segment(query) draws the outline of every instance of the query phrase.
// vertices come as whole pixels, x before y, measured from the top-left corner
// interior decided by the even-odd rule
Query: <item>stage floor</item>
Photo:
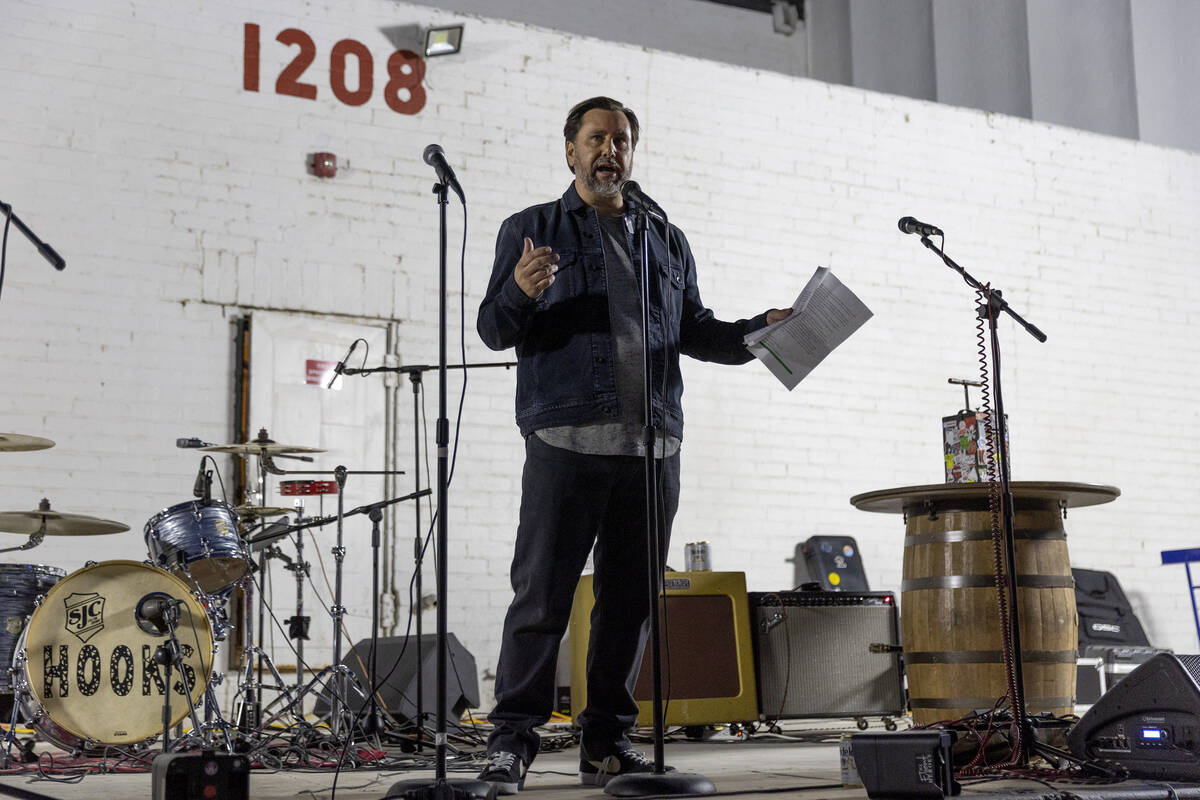
[[[681,771],[701,773],[713,781],[720,795],[754,800],[789,798],[844,800],[867,798],[864,789],[842,787],[837,731],[822,737],[810,728],[800,732],[789,730],[790,739],[758,735],[748,740],[719,735],[701,742],[679,738],[666,743],[666,761]],[[433,776],[432,770],[360,770],[341,773],[333,796],[333,771],[271,771],[255,769],[250,777],[250,798],[262,800],[381,800],[395,781]],[[1017,778],[964,785],[963,797],[985,800],[1103,800],[1107,798],[1131,800],[1200,799],[1200,787],[1136,781],[1105,786],[1059,783],[1052,786],[1035,780]],[[69,784],[12,775],[0,777],[0,786],[21,788],[63,800],[144,800],[152,795],[149,773],[129,774],[90,775],[77,783]],[[538,756],[519,797],[597,800],[610,797],[599,788],[578,785],[578,747],[570,747]],[[479,769],[450,771],[450,778],[473,778]]]

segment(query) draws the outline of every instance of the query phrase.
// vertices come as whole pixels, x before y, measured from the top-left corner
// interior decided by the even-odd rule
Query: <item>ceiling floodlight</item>
[[[783,35],[790,36],[795,33],[804,17],[801,5],[793,0],[773,0],[771,8],[774,32]]]
[[[460,52],[463,29],[462,24],[457,26],[433,27],[426,30],[424,52],[426,57],[454,54]]]

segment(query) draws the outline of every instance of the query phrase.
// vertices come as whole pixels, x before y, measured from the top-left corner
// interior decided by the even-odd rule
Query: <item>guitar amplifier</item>
[[[760,719],[902,715],[906,709],[900,653],[898,613],[893,592],[809,591],[805,592],[749,593]]]

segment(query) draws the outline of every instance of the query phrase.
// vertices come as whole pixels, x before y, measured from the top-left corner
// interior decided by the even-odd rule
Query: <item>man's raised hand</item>
[[[523,292],[532,299],[537,299],[554,282],[559,256],[549,247],[534,248],[532,240],[525,236],[523,252],[514,269],[514,279]]]

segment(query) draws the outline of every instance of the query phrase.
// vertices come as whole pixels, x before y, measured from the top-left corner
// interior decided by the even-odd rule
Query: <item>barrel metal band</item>
[[[934,709],[990,709],[999,698],[975,697],[965,697],[963,698],[909,698],[909,706],[913,709],[923,708]],[[1074,705],[1074,697],[1027,697],[1026,702],[1026,708],[1054,708]]]
[[[994,576],[985,574],[969,574],[903,579],[901,588],[903,592],[926,589],[951,589],[993,587],[997,584]],[[1070,576],[1019,574],[1017,580],[1017,587],[1041,589],[1050,588],[1074,588],[1074,579]]]
[[[993,532],[989,529],[982,530],[957,530],[907,536],[904,540],[904,546],[908,547],[936,543],[957,543],[971,541],[987,541],[993,539]],[[1064,530],[1060,529],[1030,530],[1014,530],[1014,539],[1023,540],[1051,541],[1066,540],[1066,534]]]
[[[1004,659],[1003,652],[998,650],[986,651],[912,651],[906,650],[904,656],[905,664],[987,664],[991,663],[1002,664]],[[1022,662],[1029,664],[1076,664],[1077,650],[1027,650],[1022,653]]]

